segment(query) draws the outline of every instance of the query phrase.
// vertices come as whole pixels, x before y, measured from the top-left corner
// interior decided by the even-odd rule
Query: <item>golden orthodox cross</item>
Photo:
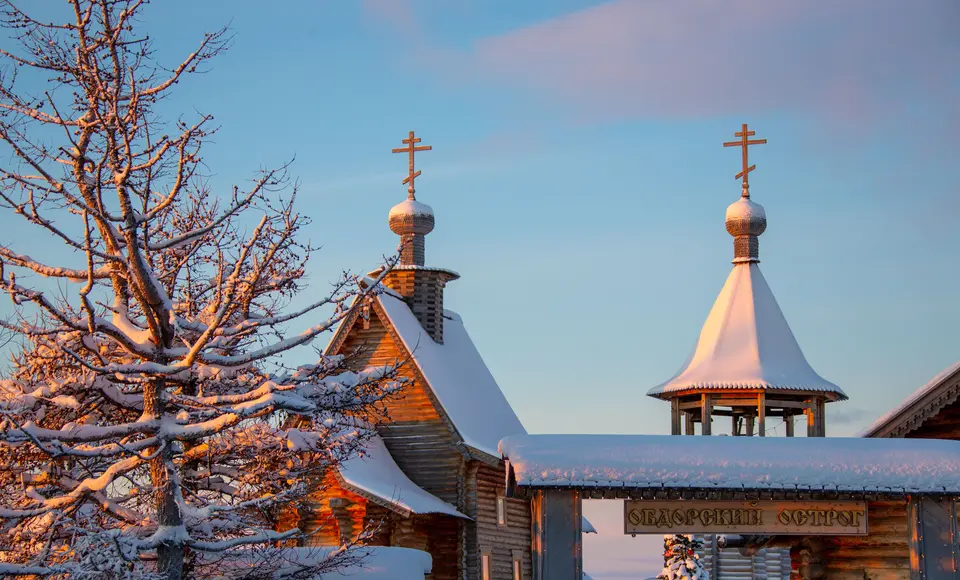
[[[415,199],[415,192],[414,181],[422,172],[415,169],[415,152],[420,151],[428,151],[432,149],[432,146],[416,146],[422,139],[415,137],[414,131],[410,131],[408,138],[402,140],[406,147],[392,149],[392,153],[408,153],[409,157],[409,175],[402,180],[403,185],[409,183],[408,190],[408,199]]]
[[[767,144],[767,139],[761,139],[749,140],[750,137],[755,135],[755,131],[748,131],[748,124],[742,124],[742,131],[734,133],[736,137],[742,138],[738,141],[726,142],[722,143],[724,147],[738,146],[742,148],[742,171],[735,176],[735,179],[742,179],[744,196],[749,197],[748,173],[754,170],[756,166],[748,164],[748,146],[752,145]]]

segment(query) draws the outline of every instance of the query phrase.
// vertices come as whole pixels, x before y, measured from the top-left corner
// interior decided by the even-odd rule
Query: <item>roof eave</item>
[[[473,521],[473,519],[454,509],[452,513],[436,511],[422,512],[413,510],[389,499],[381,497],[347,481],[338,470],[336,474],[338,482],[343,488],[375,504],[391,511],[399,515],[404,518],[409,518],[415,515],[437,515],[455,517]]]

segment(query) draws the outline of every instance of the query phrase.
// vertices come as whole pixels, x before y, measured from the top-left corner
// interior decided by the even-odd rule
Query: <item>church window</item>
[[[500,527],[506,527],[506,509],[505,498],[499,497],[497,500],[497,525]]]
[[[483,553],[481,560],[481,580],[491,580],[492,575],[491,556],[489,553]]]

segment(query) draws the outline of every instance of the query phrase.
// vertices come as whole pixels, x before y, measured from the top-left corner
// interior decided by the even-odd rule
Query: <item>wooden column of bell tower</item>
[[[708,391],[692,391],[678,394],[670,400],[672,409],[671,431],[672,435],[715,435],[713,421],[714,417],[731,417],[730,436],[766,436],[769,430],[779,427],[781,423],[771,424],[770,418],[782,418],[786,437],[795,436],[795,422],[798,415],[806,417],[808,437],[825,437],[825,421],[824,412],[827,399],[825,395],[806,392],[789,392],[757,390],[746,392],[741,389],[722,390],[715,389]],[[696,425],[700,425],[699,434]]]

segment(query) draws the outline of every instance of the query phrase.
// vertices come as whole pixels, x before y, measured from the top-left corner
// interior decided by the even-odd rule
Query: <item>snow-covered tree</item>
[[[17,47],[0,52],[0,224],[20,220],[33,233],[16,237],[0,231],[0,288],[13,302],[0,321],[0,327],[16,336],[11,364],[0,372],[0,573],[29,573],[44,576],[126,578],[206,576],[198,567],[230,560],[229,553],[291,541],[300,531],[278,528],[280,509],[303,496],[305,485],[357,450],[384,412],[380,402],[399,388],[389,368],[347,373],[342,359],[321,358],[317,364],[287,369],[276,357],[329,331],[378,284],[344,274],[328,294],[311,288],[312,301],[293,300],[305,288],[305,263],[313,249],[299,238],[307,219],[294,210],[295,189],[283,167],[260,170],[249,183],[219,194],[205,177],[201,148],[213,131],[210,115],[195,114],[165,123],[157,103],[224,49],[230,39],[225,29],[208,34],[184,60],[166,67],[156,61],[148,37],[137,33],[145,0],[69,0],[63,20],[37,19],[12,2],[2,2],[4,22]]]
[[[658,580],[709,580],[709,575],[696,551],[702,548],[702,542],[689,536],[677,534],[677,535],[664,535],[664,567],[661,573],[657,576]]]

